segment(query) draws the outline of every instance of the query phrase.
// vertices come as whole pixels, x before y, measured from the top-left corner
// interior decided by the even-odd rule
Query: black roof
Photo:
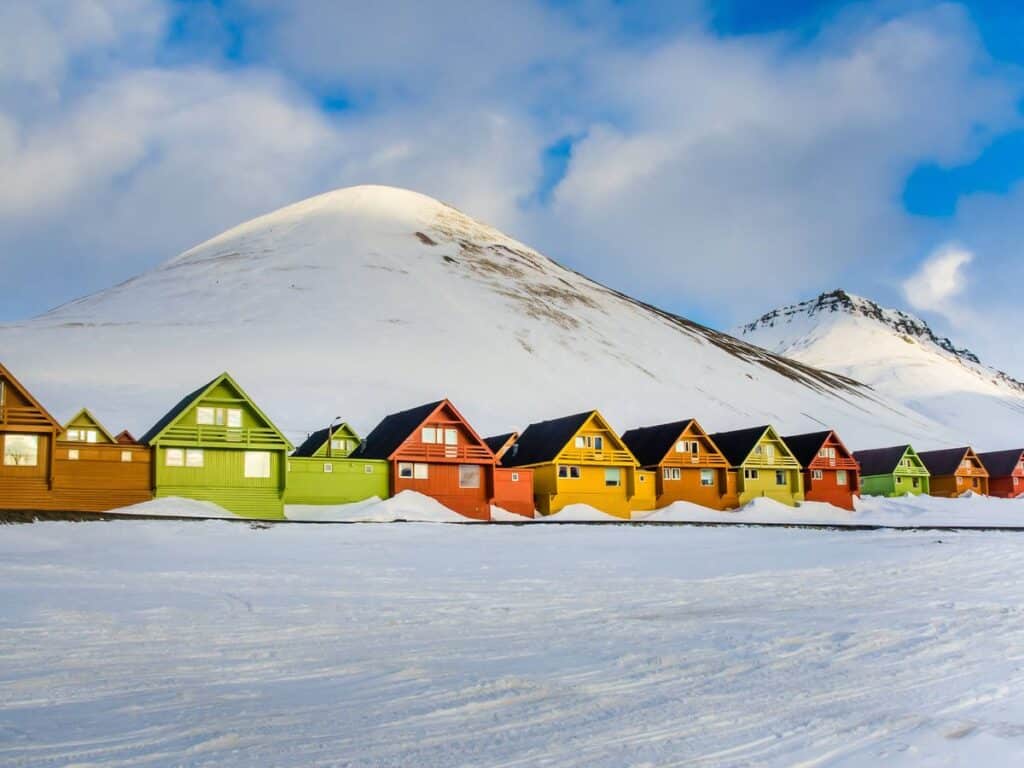
[[[717,446],[726,458],[731,467],[740,466],[753,450],[756,444],[768,429],[768,425],[732,431],[708,435]]]
[[[139,442],[143,444],[150,444],[153,439],[176,419],[180,415],[206,390],[221,377],[218,376],[184,397],[140,438]]]
[[[826,431],[783,437],[782,440],[802,467],[807,468],[814,460],[825,442],[832,433],[831,429]]]
[[[387,416],[369,433],[356,453],[361,457],[371,459],[388,459],[413,432],[421,424],[445,401],[441,400]]]
[[[954,475],[970,448],[966,447],[921,452],[917,454],[932,475]]]
[[[893,474],[910,446],[905,445],[884,448],[856,451],[852,454],[861,466],[861,476],[887,475]]]
[[[1011,449],[1007,450],[990,452],[979,454],[979,458],[992,477],[996,477],[1011,476],[1015,470],[1017,465],[1024,456],[1024,449]]]
[[[315,431],[309,435],[303,443],[293,452],[292,456],[297,457],[312,457],[344,424],[339,424],[332,427],[329,435],[329,428],[325,428]]]
[[[515,445],[510,448],[502,458],[502,466],[519,466],[552,461],[562,449],[593,413],[593,411],[585,412],[529,425],[520,436]]]
[[[492,452],[496,455],[515,434],[515,432],[510,432],[499,435],[497,435],[484,438],[484,442]]]
[[[674,444],[693,419],[631,429],[622,434],[622,440],[637,459],[642,468],[658,465],[672,448]]]

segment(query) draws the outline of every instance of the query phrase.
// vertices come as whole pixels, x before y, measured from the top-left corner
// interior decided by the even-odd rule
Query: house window
[[[204,465],[204,451],[201,449],[186,449],[185,454],[185,467],[202,468]]]
[[[241,428],[243,424],[242,417],[242,410],[237,408],[220,408],[205,406],[201,406],[196,409],[196,421],[198,425],[217,426],[226,426],[230,428]]]
[[[519,480],[519,473],[517,472],[512,472],[511,475],[511,481],[514,482],[518,482]]]
[[[595,451],[603,451],[603,437],[599,436],[595,436],[593,439],[593,446]]]
[[[323,473],[333,473],[333,466],[335,466],[331,463],[324,463],[323,466]]]
[[[68,459],[74,461],[79,460],[79,451],[76,449],[68,449]]]
[[[131,463],[133,460],[133,453],[130,451],[121,451],[121,463]]]
[[[468,464],[470,465],[459,465],[459,488],[479,488],[481,483],[481,469],[479,465]]]
[[[250,479],[264,479],[271,477],[271,456],[270,452],[264,451],[246,451],[244,454],[244,477]]]
[[[912,485],[914,489],[919,488],[920,484],[920,482],[919,478],[915,477],[912,480]]]
[[[820,449],[818,453],[818,457],[823,458],[828,458],[828,452],[827,448],[824,447]]]
[[[39,459],[39,438],[35,435],[7,434],[4,441],[4,457],[3,462],[5,466],[37,466]]]
[[[787,472],[778,469],[775,473],[775,481],[777,486],[782,486],[787,484]]]
[[[444,431],[444,443],[448,446],[454,446],[458,445],[458,433],[457,429],[451,428],[446,428]]]
[[[977,488],[979,487],[979,480],[977,477],[973,477],[972,480],[972,487]]]
[[[413,479],[423,480],[428,479],[429,473],[428,464],[424,463],[415,463],[413,466]]]
[[[663,467],[663,479],[668,480],[681,480],[681,469],[678,467]]]
[[[687,453],[689,449],[688,446],[688,441],[678,441],[675,446],[675,451],[678,453]]]
[[[621,470],[618,468],[605,468],[605,487],[617,487],[621,485]]]
[[[438,442],[438,430],[434,427],[424,427],[421,431],[421,441],[426,444],[434,444]]]
[[[1017,477],[1013,477],[1013,486],[1015,486],[1015,487],[1019,485],[1019,478]]]
[[[812,480],[818,481],[819,480],[823,480],[824,475],[822,470],[812,470]]]
[[[581,476],[581,471],[579,466],[575,466],[559,465],[558,472],[559,478],[566,479],[579,479]]]
[[[775,448],[771,445],[767,445],[765,448],[765,455],[769,460],[774,458]]]
[[[750,469],[748,468],[744,470],[744,478],[748,480],[755,480],[759,478],[759,473],[757,469]]]
[[[586,448],[586,438],[583,436],[577,436],[574,441],[574,446],[579,449]]]
[[[700,471],[700,482],[701,486],[710,487],[714,485],[714,471],[712,470],[705,469]]]
[[[690,453],[694,456],[699,455],[700,446],[697,441],[693,441],[690,445]]]
[[[184,450],[177,448],[168,448],[165,453],[165,465],[169,467],[184,467]]]
[[[352,441],[348,439],[331,439],[331,451],[349,452],[354,446]]]
[[[96,443],[98,439],[98,434],[97,430],[91,429],[69,429],[67,435],[67,440],[73,442],[81,442]]]
[[[215,421],[215,409],[208,407],[198,407],[196,413],[197,425],[214,425]]]
[[[413,464],[405,462],[400,462],[398,468],[400,478],[412,478],[414,473]]]
[[[761,456],[762,455],[764,451],[764,447],[760,444],[755,447],[754,451],[755,455]]]
[[[367,474],[373,474],[374,470],[373,465],[368,464],[364,464],[364,473]]]
[[[837,470],[836,475],[836,484],[840,486],[846,486],[848,483],[848,476],[846,470]]]
[[[963,478],[957,475],[956,480],[956,484],[959,486],[963,485]]]

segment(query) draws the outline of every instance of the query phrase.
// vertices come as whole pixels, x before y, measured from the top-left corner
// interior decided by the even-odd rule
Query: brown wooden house
[[[366,438],[353,457],[386,460],[391,464],[390,481],[392,496],[408,489],[431,497],[458,513],[470,518],[490,520],[492,504],[510,512],[532,517],[534,511],[532,474],[531,470],[500,468],[494,453],[450,401],[446,399],[387,416]]]
[[[1024,494],[1024,449],[1012,449],[1002,451],[988,452],[979,454],[979,459],[989,473],[989,495],[1005,498],[1015,498]]]
[[[680,421],[628,430],[622,436],[623,441],[644,469],[655,473],[656,507],[661,508],[678,501],[690,502],[718,510],[734,509],[738,506],[736,472],[730,468],[727,460],[695,418]]]
[[[983,495],[989,495],[989,473],[971,446],[949,449],[921,452],[917,455],[931,474],[930,495],[955,498],[969,491]]]
[[[62,426],[1,363],[0,366],[0,449],[2,456],[0,463],[0,509],[33,511],[56,509],[53,494],[55,471],[55,443]]]
[[[805,500],[824,502],[850,511],[854,511],[854,497],[860,493],[860,465],[833,430],[782,437],[785,443],[803,468]]]
[[[152,484],[151,450],[146,446],[127,442],[123,436],[113,436],[87,409],[83,409],[64,426],[57,440],[54,487],[54,503],[58,508],[69,511],[101,512],[153,499]]]

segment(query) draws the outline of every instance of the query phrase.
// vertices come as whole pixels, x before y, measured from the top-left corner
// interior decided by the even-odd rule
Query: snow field
[[[50,523],[4,527],[0,539],[0,765],[11,766],[546,766],[898,766],[1015,765],[1024,757],[1024,540],[1012,533],[853,532],[648,526],[278,526],[260,529],[220,522],[128,521],[86,524]]]

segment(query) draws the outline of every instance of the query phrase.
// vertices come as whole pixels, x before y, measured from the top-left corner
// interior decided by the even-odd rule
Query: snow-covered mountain
[[[0,358],[63,419],[85,404],[112,428],[142,432],[185,393],[228,369],[292,438],[299,438],[339,416],[365,432],[385,413],[448,395],[484,433],[520,428],[531,421],[597,407],[621,428],[696,415],[712,431],[772,422],[787,432],[835,425],[858,447],[909,439],[932,446],[957,442],[959,431],[893,403],[851,379],[789,360],[635,300],[562,267],[528,247],[434,199],[407,190],[363,186],[326,193],[240,225],[131,280],[23,322],[0,325]]]
[[[903,311],[884,308],[872,301],[838,289],[805,302],[774,310],[736,331],[739,337],[782,355],[856,379],[873,387],[877,392],[917,412],[955,428],[962,424],[965,437],[987,447],[1014,446],[1024,443],[1024,383],[1003,372],[983,364],[975,354],[934,333],[925,321]]]

